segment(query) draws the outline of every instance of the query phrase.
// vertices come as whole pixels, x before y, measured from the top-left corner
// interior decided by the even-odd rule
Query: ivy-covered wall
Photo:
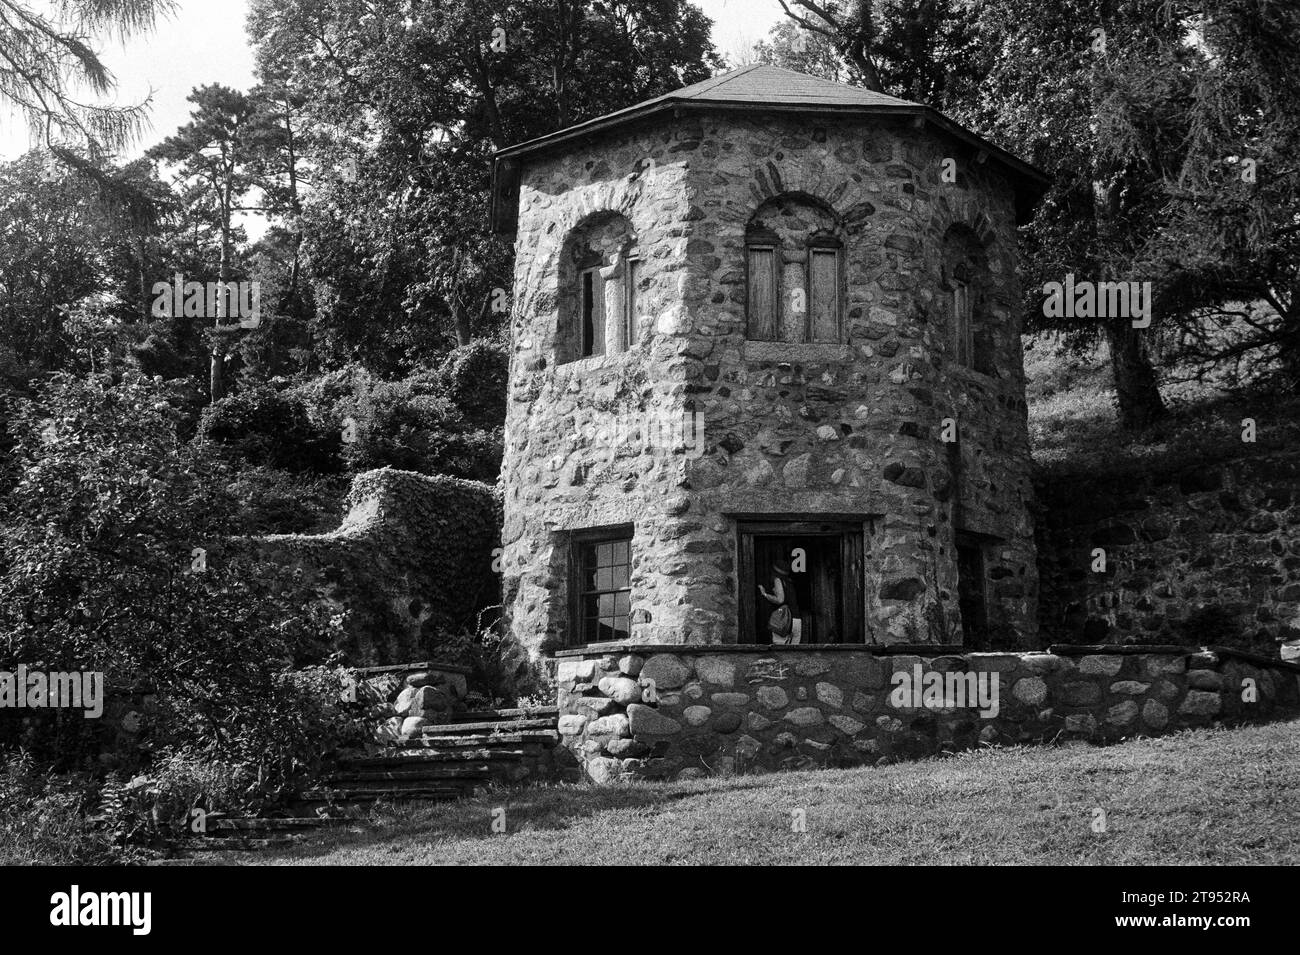
[[[360,666],[386,665],[437,657],[440,643],[450,634],[475,626],[480,611],[500,604],[499,579],[492,566],[500,537],[501,505],[496,490],[479,482],[384,468],[357,475],[349,492],[347,513],[339,529],[323,535],[275,535],[257,539],[256,545],[280,564],[285,594],[294,594],[331,609],[335,620],[334,646],[344,652],[347,663]]]

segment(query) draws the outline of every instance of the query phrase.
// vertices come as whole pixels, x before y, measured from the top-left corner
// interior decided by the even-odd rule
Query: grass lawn
[[[1041,477],[1067,477],[1081,473],[1102,476],[1128,470],[1175,469],[1239,457],[1250,457],[1293,448],[1300,439],[1300,395],[1262,390],[1257,383],[1233,392],[1210,382],[1161,383],[1168,415],[1142,432],[1124,432],[1119,426],[1113,377],[1103,348],[1095,348],[1082,354],[1062,353],[1051,336],[1027,338],[1025,364],[1030,446]],[[1242,419],[1255,418],[1258,434],[1253,445],[1241,441]]]
[[[315,865],[390,864],[910,864],[1263,864],[1300,862],[1300,720],[1260,727],[1197,731],[1099,748],[1085,745],[992,750],[877,768],[817,771],[601,788],[561,785],[496,792],[458,803],[380,810],[375,819],[383,828],[323,833],[288,849],[220,856],[222,862]],[[507,833],[492,833],[493,809],[505,806]],[[806,832],[791,831],[796,808],[806,814]],[[1106,813],[1106,832],[1094,832],[1095,808]]]

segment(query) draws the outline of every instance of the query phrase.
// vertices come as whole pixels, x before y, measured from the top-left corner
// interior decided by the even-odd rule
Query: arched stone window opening
[[[811,342],[842,342],[845,292],[843,230],[836,214],[812,198],[792,195],[769,199],[758,208],[747,226],[745,238],[746,274],[747,338],[758,341]]]
[[[986,248],[972,230],[963,226],[952,226],[945,235],[942,252],[942,288],[947,296],[947,320],[949,332],[950,360],[957,365],[990,375],[994,374],[993,349],[993,329],[989,314],[990,278]]]
[[[627,219],[615,213],[592,216],[572,231],[565,241],[561,256],[559,280],[559,325],[556,344],[557,363],[623,352],[636,342],[640,332],[640,306],[638,288],[641,278],[641,262],[634,233]]]

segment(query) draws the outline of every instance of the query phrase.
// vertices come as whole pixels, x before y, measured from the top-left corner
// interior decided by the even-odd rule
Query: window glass
[[[630,634],[630,537],[621,537],[581,544],[578,548],[577,582],[580,589],[578,596],[579,615],[577,641],[583,644],[626,639]]]

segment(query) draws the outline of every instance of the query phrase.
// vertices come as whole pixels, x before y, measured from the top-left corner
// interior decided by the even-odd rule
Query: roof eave
[[[582,139],[612,128],[637,123],[668,113],[744,110],[754,112],[787,112],[803,114],[816,113],[841,116],[878,116],[896,119],[918,118],[933,125],[1004,167],[1016,177],[1016,224],[1025,224],[1032,216],[1034,207],[1049,185],[1050,177],[1041,170],[962,126],[931,107],[918,104],[872,105],[761,103],[749,101],[714,99],[698,101],[668,98],[653,101],[498,150],[493,153],[494,179],[497,164],[503,160],[521,161],[523,157],[549,151],[569,142]]]
[[[757,103],[750,101],[715,99],[700,101],[667,99],[652,102],[604,117],[600,117],[553,133],[498,150],[493,154],[494,158],[516,157],[548,150],[575,139],[579,139],[613,127],[631,123],[667,112],[726,110],[740,109],[756,112],[822,113],[845,116],[861,115],[899,117],[920,116],[952,135],[987,153],[1020,174],[1045,186],[1050,182],[1048,175],[1038,168],[965,128],[931,107],[918,104],[872,106],[868,105]]]

